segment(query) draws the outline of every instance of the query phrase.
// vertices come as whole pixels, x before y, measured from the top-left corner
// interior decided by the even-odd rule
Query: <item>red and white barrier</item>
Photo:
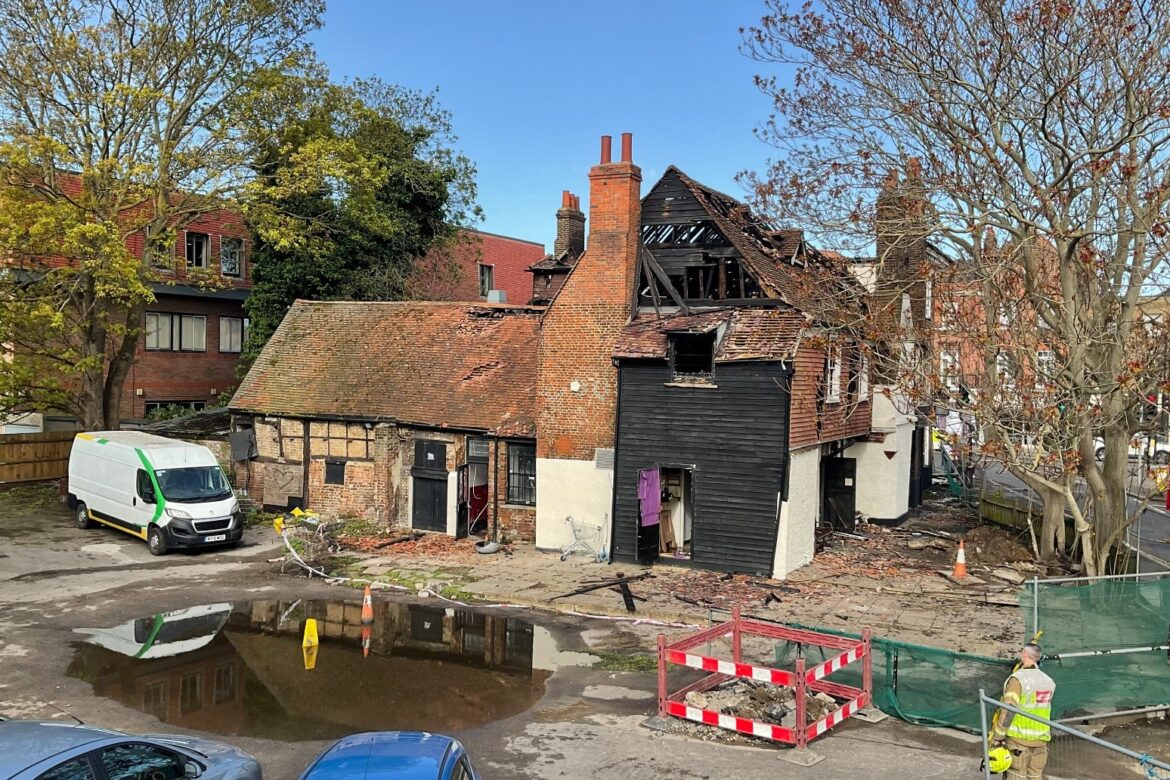
[[[804,748],[809,740],[814,739],[858,712],[872,702],[871,637],[869,629],[864,630],[861,642],[806,630],[742,619],[737,607],[730,622],[713,626],[667,645],[664,634],[658,637],[658,687],[659,713],[660,717],[672,716]],[[792,728],[750,720],[688,705],[684,699],[689,692],[707,690],[731,678],[743,678],[794,689],[796,723]],[[806,670],[804,658],[798,658],[792,671],[748,664],[741,662],[741,638],[744,633],[840,650],[838,655]],[[844,699],[838,709],[812,724],[808,724],[806,695],[809,689],[826,692],[838,699]],[[672,664],[709,672],[708,676],[671,694],[667,687],[667,667]],[[733,661],[687,652],[700,644],[728,635],[732,637]],[[857,688],[822,679],[859,660],[862,665],[862,688]]]

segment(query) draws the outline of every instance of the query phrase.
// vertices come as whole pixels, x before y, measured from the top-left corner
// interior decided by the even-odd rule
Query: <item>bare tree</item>
[[[800,8],[769,0],[767,16],[743,33],[747,53],[783,73],[757,78],[775,111],[757,132],[782,152],[763,173],[745,175],[767,212],[822,233],[824,240],[858,250],[883,228],[878,196],[890,172],[916,157],[922,164],[910,178],[915,196],[903,201],[924,204],[905,218],[901,231],[913,240],[929,240],[955,263],[921,263],[915,273],[932,275],[955,332],[927,335],[936,353],[898,362],[903,379],[915,374],[933,381],[904,382],[921,403],[931,393],[975,414],[989,450],[1044,499],[1046,509],[1043,548],[1050,556],[1067,549],[1061,536],[1065,511],[1072,514],[1086,572],[1100,572],[1131,521],[1125,487],[1128,448],[1144,398],[1161,380],[1166,340],[1142,322],[1141,295],[1164,287],[1167,206],[1170,184],[1170,6],[1157,0],[1065,2],[1019,0],[997,3],[968,0],[830,0]],[[878,300],[888,311],[855,326],[887,342],[918,343],[896,329],[906,325],[888,310],[901,296],[889,294],[891,284],[919,296],[912,274],[881,268],[887,287]],[[947,372],[974,373],[965,383],[938,377],[947,338],[973,351]],[[936,329],[936,322],[907,323],[919,331]],[[1097,436],[1104,440],[1104,461],[1095,458]],[[1086,498],[1077,499],[1077,479],[1087,485]],[[877,259],[879,268],[892,257],[889,246]]]

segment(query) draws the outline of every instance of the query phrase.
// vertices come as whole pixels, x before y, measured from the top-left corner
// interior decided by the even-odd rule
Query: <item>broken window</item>
[[[210,236],[204,233],[188,232],[186,236],[186,259],[188,267],[207,268],[210,251]]]
[[[679,333],[670,335],[671,374],[673,379],[710,378],[714,371],[715,331],[706,333]]]
[[[490,290],[494,289],[493,266],[480,263],[479,266],[479,295],[486,298]]]
[[[522,505],[536,505],[536,489],[535,446],[531,444],[508,443],[508,459],[507,503]]]

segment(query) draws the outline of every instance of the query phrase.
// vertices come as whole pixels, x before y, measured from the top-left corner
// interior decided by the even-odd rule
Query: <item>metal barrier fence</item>
[[[1086,778],[1085,780],[1116,776],[1119,770],[1129,776],[1136,768],[1153,780],[1170,780],[1170,765],[1147,754],[1141,753],[1056,721],[1029,714],[1016,707],[986,696],[985,690],[979,691],[983,756],[987,756],[990,746],[990,736],[993,720],[998,710],[1004,710],[1046,725],[1051,729],[1053,741],[1049,743],[1049,765],[1044,771],[1064,777]],[[1067,757],[1071,752],[1076,761],[1064,760],[1068,766],[1052,767],[1053,758]],[[984,780],[992,780],[990,768],[985,761],[982,768]]]
[[[802,754],[810,741],[857,713],[872,702],[870,630],[866,628],[860,640],[746,619],[734,608],[731,621],[715,625],[668,644],[661,633],[658,638],[658,700],[659,718],[673,716],[749,735],[794,745]],[[795,718],[792,726],[774,725],[692,706],[685,701],[688,693],[706,691],[734,678],[747,679],[793,689]],[[743,663],[742,638],[745,634],[833,649],[837,653],[820,664],[807,666],[805,657],[797,658],[793,671]],[[839,708],[808,724],[806,695],[808,691],[824,693],[840,701]],[[670,663],[711,673],[673,692],[668,691],[667,669]],[[732,661],[691,653],[698,645],[732,636]],[[826,679],[854,662],[861,662],[861,687],[855,687]]]

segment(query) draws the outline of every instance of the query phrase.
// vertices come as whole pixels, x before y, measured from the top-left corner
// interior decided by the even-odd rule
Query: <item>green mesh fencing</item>
[[[1044,631],[1041,642],[1048,657],[1041,667],[1057,683],[1052,707],[1054,720],[1097,712],[1116,711],[1170,703],[1170,656],[1165,649],[1170,618],[1170,578],[1120,584],[1114,580],[1089,585],[1049,587],[1040,582],[1039,624]],[[948,726],[978,734],[980,730],[979,689],[997,697],[1016,659],[999,659],[877,638],[872,639],[873,701],[881,711],[911,723]],[[828,679],[860,688],[862,668],[855,664],[834,673]],[[776,667],[791,668],[797,651],[794,643],[776,643]],[[1033,633],[1032,583],[1020,597],[1030,637]],[[810,665],[828,659],[835,651],[805,645],[801,649]],[[1137,647],[1160,648],[1131,653],[1110,653],[1081,657],[1061,657],[1088,650],[1112,651]],[[789,623],[796,627],[859,640],[860,634]]]
[[[981,688],[990,695],[1001,690],[1003,682],[1011,671],[1012,661],[950,651],[875,637],[872,641],[872,676],[874,703],[883,712],[914,724],[947,726],[975,733],[980,733],[980,710],[978,693]],[[861,665],[852,664],[829,676],[828,680],[861,688]],[[776,651],[776,668],[791,668],[797,650],[794,642],[777,642]],[[801,649],[809,664],[815,664],[835,655],[838,651],[804,645]],[[838,636],[860,639],[860,634],[789,623],[790,626]]]

